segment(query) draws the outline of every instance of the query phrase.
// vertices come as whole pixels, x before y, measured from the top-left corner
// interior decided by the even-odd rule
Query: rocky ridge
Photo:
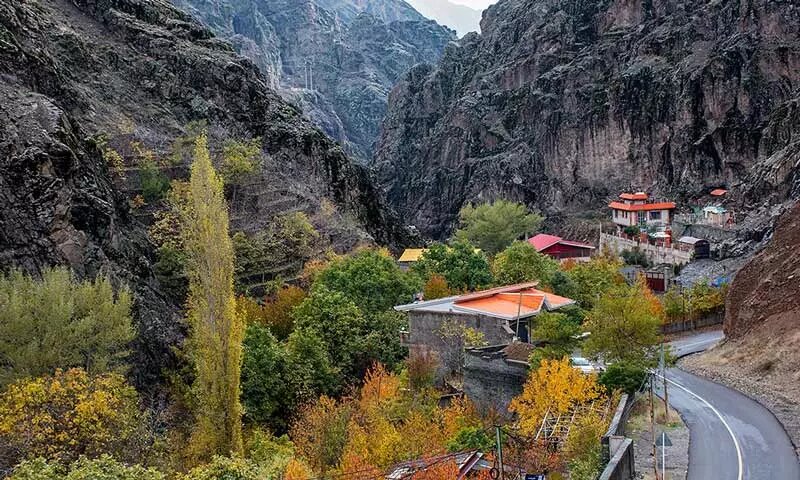
[[[402,0],[172,0],[175,4],[199,18],[219,35],[230,40],[239,53],[253,61],[267,76],[271,84],[283,97],[299,106],[310,119],[344,147],[347,153],[365,161],[371,157],[385,111],[389,92],[398,79],[415,64],[438,60],[446,44],[456,38],[454,32],[427,19]]]
[[[263,138],[263,168],[249,179],[232,214],[235,230],[256,231],[278,214],[299,209],[314,212],[327,202],[352,221],[353,227],[341,242],[374,241],[388,244],[401,243],[407,234],[381,202],[367,170],[350,162],[341,149],[270,89],[256,67],[188,15],[163,0],[38,0],[26,2],[0,3],[0,249],[0,269],[16,267],[35,273],[50,265],[67,264],[81,279],[105,271],[117,281],[129,284],[135,294],[135,318],[139,330],[133,374],[139,385],[153,384],[172,360],[171,349],[183,336],[176,300],[165,297],[153,273],[154,252],[143,225],[133,216],[128,199],[119,193],[95,139],[99,133],[113,139],[127,135],[154,149],[165,148],[193,121],[204,120],[215,138]]]
[[[800,94],[800,7],[790,0],[764,1],[605,0],[601,1],[533,0],[502,0],[484,12],[481,35],[471,34],[449,45],[437,66],[416,66],[393,89],[374,163],[392,204],[424,232],[438,237],[448,233],[460,207],[467,202],[504,196],[541,209],[548,215],[565,215],[603,206],[609,197],[630,188],[683,200],[701,197],[714,187],[728,186],[739,212],[797,195],[798,123],[797,99]]]

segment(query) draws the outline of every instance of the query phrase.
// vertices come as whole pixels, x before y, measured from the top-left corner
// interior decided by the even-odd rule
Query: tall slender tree
[[[229,232],[229,217],[223,191],[223,182],[212,165],[205,134],[197,137],[190,181],[190,200],[183,214],[183,235],[188,257],[187,271],[189,279],[188,317],[191,329],[190,344],[196,371],[194,390],[196,397],[196,422],[192,434],[190,450],[192,457],[205,461],[214,455],[237,455],[242,453],[240,382],[242,347],[244,332],[243,320],[237,316],[233,284],[234,254]]]

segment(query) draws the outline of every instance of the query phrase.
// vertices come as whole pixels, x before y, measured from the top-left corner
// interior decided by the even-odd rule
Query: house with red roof
[[[594,252],[595,247],[585,243],[566,240],[561,237],[545,234],[539,234],[527,240],[538,252],[549,256],[560,261],[570,259],[578,261],[588,261]]]
[[[408,319],[408,330],[403,342],[409,347],[410,357],[423,356],[435,356],[441,364],[437,372],[437,379],[441,379],[463,366],[463,345],[453,345],[453,339],[448,337],[448,332],[466,327],[481,333],[490,345],[503,345],[512,343],[516,339],[527,343],[536,316],[543,312],[556,310],[575,304],[574,300],[537,289],[538,282],[507,286],[461,295],[397,306],[394,310],[407,313]]]

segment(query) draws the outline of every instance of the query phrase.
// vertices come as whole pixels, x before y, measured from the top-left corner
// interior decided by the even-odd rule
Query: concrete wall
[[[690,262],[692,257],[692,253],[670,248],[658,247],[644,243],[639,243],[616,236],[605,234],[601,234],[601,248],[608,248],[618,254],[625,250],[631,250],[637,247],[647,255],[649,261],[654,264],[686,264]]]
[[[721,325],[724,320],[724,312],[720,312],[697,320],[690,320],[683,322],[674,322],[662,325],[661,329],[662,333],[667,334],[689,331],[714,325]]]
[[[506,360],[499,352],[504,346],[467,350],[464,369],[463,384],[464,393],[483,412],[493,410],[505,414],[512,399],[522,393],[523,388],[528,372],[528,367],[526,363]]]
[[[633,439],[621,437],[622,439],[617,450],[601,474],[598,480],[631,480],[636,478],[634,460]]]

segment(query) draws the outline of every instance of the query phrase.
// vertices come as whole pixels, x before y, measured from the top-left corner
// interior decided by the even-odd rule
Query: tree
[[[600,390],[594,375],[586,375],[571,366],[568,357],[560,360],[542,360],[541,365],[538,369],[531,371],[520,395],[512,400],[509,410],[518,415],[520,432],[531,437],[536,434],[546,413],[557,415],[567,413],[572,407],[600,398]]]
[[[414,265],[413,270],[423,278],[429,278],[435,274],[444,277],[450,289],[457,291],[472,291],[490,285],[493,281],[490,267],[485,255],[468,242],[457,240],[450,246],[438,243],[433,244],[421,257],[419,261]]]
[[[371,249],[362,249],[353,254],[333,260],[316,278],[315,286],[322,286],[333,292],[340,292],[355,303],[367,316],[390,309],[395,305],[408,303],[421,286],[415,277],[402,271],[392,257],[385,250]]]
[[[563,449],[563,453],[569,467],[570,479],[579,480],[595,480],[599,477],[603,467],[601,438],[605,434],[608,424],[597,414],[592,412],[579,417],[569,432]]]
[[[555,274],[559,268],[558,262],[546,255],[540,254],[530,243],[517,241],[496,256],[492,264],[492,269],[496,283],[504,285],[538,281],[545,286],[551,285]]]
[[[340,292],[331,291],[319,284],[312,292],[293,312],[296,329],[305,331],[321,340],[325,345],[328,353],[335,367],[340,369],[345,378],[353,380],[358,380],[364,368],[364,359],[363,355],[367,328],[366,320],[357,305]]]
[[[298,455],[307,461],[315,473],[324,474],[339,465],[347,440],[348,433],[347,429],[352,410],[349,404],[342,404],[331,398],[323,396],[313,403],[307,405],[300,410],[289,434],[295,445]]]
[[[658,344],[661,338],[660,333],[661,320],[659,314],[643,290],[640,282],[633,286],[621,286],[603,295],[588,314],[586,328],[591,333],[585,345],[586,352],[591,355],[602,354],[607,361],[637,363],[643,363],[650,357],[654,346]]]
[[[539,214],[529,212],[524,205],[504,200],[498,200],[492,203],[485,203],[475,207],[471,203],[462,208],[459,214],[460,228],[456,233],[456,237],[466,239],[483,250],[489,255],[493,255],[507,247],[514,241],[537,230],[543,219]]]
[[[469,450],[490,451],[495,447],[495,440],[487,433],[485,429],[480,426],[471,426],[465,427],[458,431],[454,438],[449,441],[447,445],[448,451],[453,452],[460,452]]]
[[[196,423],[191,439],[191,453],[200,460],[216,455],[242,454],[240,387],[241,357],[244,328],[242,320],[237,314],[233,289],[234,257],[232,243],[228,232],[229,218],[223,192],[223,182],[212,167],[205,134],[197,138],[190,180],[190,201],[182,223],[187,256],[187,271],[189,279],[188,320],[191,327],[190,342],[196,375],[193,389],[197,399],[195,414]]]
[[[477,330],[467,327],[458,321],[454,320],[442,323],[437,333],[439,337],[441,344],[440,352],[442,365],[446,368],[448,373],[460,376],[465,360],[465,349],[467,348],[487,346],[483,333]]]
[[[229,140],[223,145],[222,164],[220,171],[221,176],[225,183],[233,186],[232,203],[235,205],[236,200],[237,188],[242,181],[249,176],[255,173],[261,165],[261,158],[262,146],[260,137],[252,140],[241,141]]]
[[[674,322],[686,319],[687,309],[687,300],[681,293],[677,287],[672,287],[663,295],[662,300],[664,306],[666,318],[668,322]]]
[[[545,343],[542,347],[536,349],[530,359],[531,367],[535,369],[539,367],[541,360],[546,359],[560,359],[571,354],[577,343],[576,337],[580,332],[580,327],[563,313],[544,312],[535,317],[535,325],[530,338],[536,341]]]
[[[598,256],[593,258],[588,262],[582,262],[576,264],[566,272],[574,286],[573,299],[577,300],[583,308],[591,308],[600,296],[626,282],[619,271],[623,264],[617,259],[605,256]]]
[[[210,463],[199,466],[193,469],[186,474],[178,476],[178,480],[261,480],[267,478],[275,478],[270,473],[269,469],[258,464],[251,460],[236,457],[232,458],[220,456],[214,456]]]
[[[431,276],[423,287],[423,298],[426,300],[432,300],[450,296],[452,293],[449,288],[446,280],[443,276],[434,273]]]
[[[12,465],[21,459],[41,457],[63,463],[70,463],[82,455],[93,457],[107,452],[130,457],[141,426],[137,395],[134,389],[127,384],[122,376],[112,373],[91,376],[81,369],[76,368],[65,371],[56,370],[54,375],[20,380],[8,386],[0,395],[0,444],[4,445],[5,456],[9,454]]]
[[[624,363],[619,362],[609,365],[599,378],[599,383],[606,388],[609,393],[619,390],[630,395],[633,394],[641,388],[648,376],[647,369],[638,364]]]
[[[130,466],[115,460],[111,455],[102,455],[94,460],[82,457],[68,466],[53,462],[49,462],[42,458],[26,461],[17,466],[8,480],[166,480],[166,475],[154,469],[135,465]]]
[[[237,306],[243,318],[247,324],[257,324],[269,327],[270,331],[280,340],[285,340],[294,331],[294,322],[292,316],[293,309],[301,304],[306,297],[306,292],[296,286],[286,286],[278,289],[274,294],[267,297],[263,305],[245,296],[237,296]]]
[[[116,294],[108,278],[98,277],[93,281],[77,282],[66,268],[43,271],[41,281],[14,270],[8,275],[0,275],[0,389],[15,379],[51,374],[56,368],[81,367],[91,373],[98,373],[123,370],[128,352],[128,344],[136,335],[131,323],[131,294],[123,287]]]

